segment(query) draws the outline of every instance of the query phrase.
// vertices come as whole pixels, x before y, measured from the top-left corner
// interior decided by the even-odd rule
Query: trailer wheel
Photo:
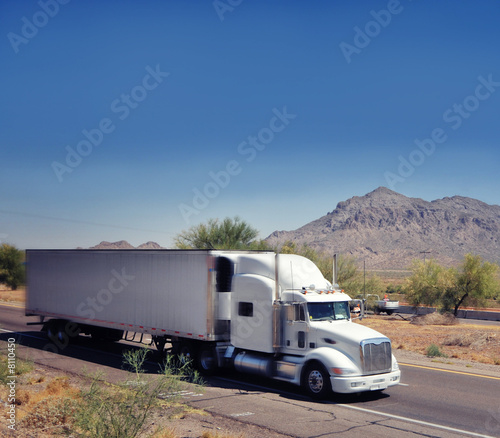
[[[197,363],[199,370],[206,374],[213,374],[218,367],[216,354],[215,349],[211,346],[203,346],[200,351]]]
[[[387,315],[392,315],[393,314],[393,310],[388,310],[386,311]]]
[[[63,329],[62,324],[58,323],[59,322],[55,322],[50,324],[47,326],[47,337],[53,342],[57,344],[60,344],[65,342],[67,336],[65,334]]]
[[[302,383],[305,390],[311,397],[318,399],[324,399],[331,391],[331,387],[330,376],[324,367],[324,366],[317,362],[313,362],[307,366],[303,375]]]
[[[67,331],[68,321],[64,320],[50,320],[44,327],[45,331],[46,329],[48,339],[55,344],[58,348],[63,349],[70,343],[71,339],[77,336],[79,332],[73,333]]]

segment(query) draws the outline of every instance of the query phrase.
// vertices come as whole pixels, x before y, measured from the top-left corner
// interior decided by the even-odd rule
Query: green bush
[[[25,283],[25,267],[23,263],[24,257],[24,252],[8,244],[2,244],[0,247],[0,282],[4,283],[13,290],[17,290],[18,286]]]
[[[426,352],[428,357],[448,357],[445,353],[441,352],[440,348],[436,344],[432,344],[428,346]]]

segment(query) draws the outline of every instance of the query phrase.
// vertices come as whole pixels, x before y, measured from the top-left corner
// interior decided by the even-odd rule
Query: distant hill
[[[341,253],[354,256],[360,261],[365,260],[367,269],[403,269],[408,267],[414,258],[423,258],[423,256],[436,258],[439,262],[449,266],[461,261],[466,253],[471,252],[480,255],[488,261],[500,262],[500,206],[487,204],[475,199],[458,196],[448,197],[429,202],[418,198],[410,198],[383,187],[360,197],[356,196],[338,204],[332,212],[293,231],[275,231],[266,240],[273,245],[283,243],[288,240],[300,243],[306,243],[316,249],[331,253]]]
[[[149,241],[149,242],[140,245],[136,248],[126,241],[122,240],[121,241],[113,242],[102,241],[102,242],[95,246],[88,249],[163,249],[158,243]]]

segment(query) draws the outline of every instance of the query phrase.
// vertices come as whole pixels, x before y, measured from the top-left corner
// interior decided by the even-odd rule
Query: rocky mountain
[[[163,249],[158,243],[149,241],[149,242],[140,245],[136,248],[126,241],[122,240],[121,241],[113,242],[102,241],[102,242],[95,246],[88,249]]]
[[[365,260],[368,269],[403,269],[408,267],[414,258],[432,257],[448,266],[457,264],[468,251],[480,255],[488,261],[500,262],[500,206],[487,204],[475,199],[458,196],[448,197],[429,202],[418,198],[410,198],[383,187],[381,187],[364,196],[351,198],[338,204],[332,212],[293,231],[275,231],[265,240],[274,245],[290,240],[299,243],[306,243],[314,248],[331,254],[335,252],[351,255],[361,261]]]
[[[158,243],[150,241],[147,242],[142,244],[137,247],[137,249],[165,249],[158,244]]]

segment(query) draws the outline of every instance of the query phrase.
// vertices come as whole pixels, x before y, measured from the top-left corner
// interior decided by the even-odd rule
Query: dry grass
[[[26,291],[25,287],[21,287],[17,290],[13,291],[8,288],[4,285],[0,283],[0,301],[6,302],[10,302],[25,303],[26,301]]]
[[[70,385],[67,377],[58,377],[52,378],[46,383],[46,378],[41,374],[41,370],[32,368],[27,373],[20,376],[16,382],[15,404],[16,408],[16,432],[14,436],[18,437],[31,436],[35,433],[39,437],[58,436],[71,425],[71,419],[76,407],[80,390]],[[0,393],[0,398],[5,399],[6,395],[6,387],[2,386]],[[6,417],[3,423],[7,424]]]
[[[6,431],[4,436],[0,431],[0,436],[23,438],[46,438],[60,436],[66,436],[76,433],[75,414],[83,402],[82,391],[88,388],[89,383],[87,379],[78,377],[68,377],[53,369],[36,368],[31,365],[25,373],[21,375],[16,383],[16,432]],[[177,432],[171,421],[183,423],[181,429],[200,429],[199,435],[208,438],[241,438],[245,435],[239,433],[233,434],[223,428],[219,431],[201,431],[207,422],[203,419],[209,415],[204,411],[176,402],[167,402],[156,408],[144,432],[140,434],[140,438],[176,438],[187,435],[182,431]],[[0,399],[5,400],[7,396],[7,386],[2,384],[0,388]],[[0,420],[1,424],[7,424],[7,409],[0,412]],[[109,389],[109,385],[104,384]]]
[[[210,431],[205,431],[201,436],[201,438],[242,438],[245,436],[242,434],[237,435],[221,433],[218,432],[214,433]]]
[[[394,349],[399,349],[416,352],[425,355],[429,346],[434,343],[447,357],[489,364],[500,365],[500,327],[496,326],[478,325],[461,323],[457,324],[447,318],[443,319],[438,315],[418,319],[418,323],[413,323],[401,320],[394,317],[377,316],[366,318],[360,323],[378,331],[390,338]]]

